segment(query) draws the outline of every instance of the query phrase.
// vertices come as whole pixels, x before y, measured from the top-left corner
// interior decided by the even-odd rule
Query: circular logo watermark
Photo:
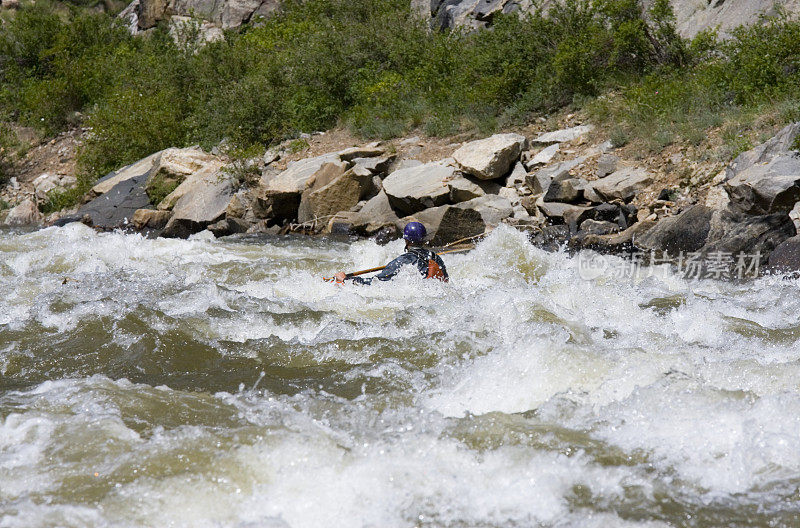
[[[594,251],[588,250],[584,250],[579,253],[577,259],[577,264],[579,277],[584,280],[593,280],[606,273],[610,266],[606,257]]]

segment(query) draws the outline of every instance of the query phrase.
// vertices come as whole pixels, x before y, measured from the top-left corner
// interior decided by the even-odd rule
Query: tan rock
[[[509,133],[507,134],[497,134],[487,138],[467,143],[453,153],[454,160],[463,171],[482,180],[489,180],[505,176],[513,165],[518,160],[526,138],[518,134]]]
[[[149,209],[140,209],[135,211],[132,221],[133,224],[136,229],[141,230],[145,228],[158,229],[165,227],[173,213],[168,211]]]
[[[43,216],[38,209],[35,202],[30,199],[26,199],[11,209],[7,214],[4,223],[9,226],[31,226],[38,225],[42,222]]]
[[[161,150],[119,170],[111,173],[102,179],[92,188],[92,192],[96,195],[100,195],[104,194],[119,183],[128,180],[146,173],[152,168],[157,159],[161,155]]]

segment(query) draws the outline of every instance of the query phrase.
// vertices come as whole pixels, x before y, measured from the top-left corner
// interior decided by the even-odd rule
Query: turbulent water
[[[685,281],[665,267],[643,270],[638,276],[581,278],[575,258],[539,251],[513,230],[500,228],[470,253],[444,256],[452,282],[425,281],[410,272],[371,287],[324,284],[321,275],[379,265],[402,251],[401,241],[382,248],[369,241],[351,243],[295,238],[156,240],[117,233],[98,234],[80,224],[34,232],[0,232],[0,527],[74,526],[309,527],[527,527],[800,526],[800,282],[774,276],[746,282]]]

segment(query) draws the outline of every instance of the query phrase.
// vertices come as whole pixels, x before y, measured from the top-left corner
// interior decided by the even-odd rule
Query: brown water
[[[528,527],[800,526],[800,281],[770,277],[744,283],[688,282],[660,267],[628,280],[606,275],[582,281],[573,257],[539,251],[513,230],[500,229],[469,255],[446,255],[451,284],[425,281],[411,274],[372,287],[336,286],[318,280],[322,274],[381,265],[402,249],[400,241],[387,247],[296,238],[149,240],[134,235],[98,234],[78,224],[31,233],[0,231],[0,527],[100,526],[283,527]]]

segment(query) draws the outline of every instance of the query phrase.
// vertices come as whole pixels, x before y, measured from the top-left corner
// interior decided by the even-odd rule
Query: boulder
[[[587,182],[579,178],[566,178],[564,179],[557,179],[551,182],[543,198],[545,202],[552,202],[575,203],[582,201],[584,197],[584,190],[587,186]]]
[[[47,194],[60,186],[60,177],[56,175],[52,175],[45,172],[33,180],[32,184],[34,188],[34,193],[37,199],[42,202],[47,199]]]
[[[161,210],[170,210],[186,191],[187,187],[180,186],[190,176],[204,177],[214,174],[222,168],[223,164],[220,159],[195,147],[183,148],[185,149],[172,148],[166,149],[155,159],[145,184],[145,191],[149,197],[151,203]]]
[[[794,225],[786,214],[758,215],[749,215],[734,209],[722,209],[714,210],[702,205],[696,205],[676,216],[663,219],[638,239],[637,244],[644,249],[664,251],[675,257],[681,253],[700,252],[707,255],[725,253],[734,257],[742,253],[750,255],[760,255],[761,264],[765,263],[769,254],[782,242],[796,234]]]
[[[676,256],[679,252],[691,252],[700,250],[706,242],[710,228],[710,224],[714,211],[703,205],[695,205],[676,216],[662,219],[651,229],[638,238],[637,244],[644,249],[665,251]]]
[[[300,208],[302,216],[299,212],[298,221],[304,222],[318,218],[322,218],[330,216],[341,211],[346,211],[354,207],[364,196],[371,187],[371,175],[363,176],[357,175],[355,171],[351,169],[324,186],[315,190],[303,194],[301,201]]]
[[[656,225],[657,220],[643,220],[618,233],[604,234],[585,234],[570,240],[571,247],[589,249],[591,249],[605,253],[617,253],[631,251],[634,247],[639,245],[638,242],[639,237]]]
[[[453,207],[468,210],[466,209],[477,211],[481,216],[486,227],[495,227],[513,214],[513,207],[510,201],[506,198],[496,195],[486,195],[465,202],[454,205]]]
[[[346,162],[326,162],[307,180],[305,189],[300,198],[299,207],[295,217],[301,222],[308,222],[321,215],[316,214],[311,205],[309,198],[312,193],[325,187],[342,176],[348,171]],[[346,210],[350,207],[348,207],[340,210]]]
[[[354,227],[356,231],[365,235],[370,236],[387,227],[395,225],[400,221],[390,204],[389,199],[385,192],[381,191],[373,198],[367,201],[355,216]]]
[[[565,225],[552,225],[543,227],[540,231],[530,236],[530,240],[533,245],[542,249],[553,252],[558,251],[570,238],[570,229]]]
[[[653,180],[651,175],[644,169],[624,168],[610,175],[590,183],[594,192],[601,198],[606,201],[617,199],[625,201],[630,201],[636,194],[641,189],[651,184]]]
[[[163,151],[159,151],[144,158],[132,164],[110,173],[98,181],[92,188],[93,195],[102,195],[109,191],[120,182],[148,173],[153,167]]]
[[[396,157],[395,155],[385,155],[387,156],[373,157],[361,157],[351,160],[354,169],[362,168],[368,171],[372,174],[377,175],[384,174],[389,168],[394,161]]]
[[[140,209],[147,209],[151,207],[150,199],[143,188],[148,177],[148,171],[121,180],[109,190],[84,205],[78,210],[77,215],[81,217],[88,216],[93,226],[102,229],[114,229],[128,226],[132,220],[136,211]]]
[[[800,133],[800,121],[785,127],[774,137],[762,144],[737,156],[728,166],[725,171],[725,180],[731,180],[738,174],[743,172],[752,167],[768,163],[778,156],[783,156],[790,153],[795,142]]]
[[[606,235],[619,232],[620,228],[618,224],[614,222],[605,221],[599,220],[587,219],[580,224],[579,231],[585,234],[600,235]]]
[[[569,142],[579,138],[589,132],[594,128],[590,125],[581,125],[583,126],[578,126],[546,133],[542,134],[533,140],[533,143],[548,144]]]
[[[308,187],[309,181],[325,163],[341,163],[341,159],[337,153],[329,153],[320,156],[303,159],[298,161],[290,162],[286,170],[285,170],[267,181],[267,190],[282,193],[301,193]]]
[[[384,179],[383,188],[386,193],[393,208],[405,214],[412,214],[421,210],[446,204],[450,200],[448,182],[454,178],[455,171],[453,167],[445,166],[435,163],[427,163],[417,166],[396,170]]]
[[[4,225],[11,226],[33,226],[38,225],[42,222],[43,218],[34,201],[30,199],[26,199],[8,211],[4,221]]]
[[[766,163],[753,165],[739,172],[733,177],[725,182],[724,186],[734,207],[748,214],[766,214],[779,212],[788,213],[800,199],[800,155],[793,153],[774,157]]]
[[[535,194],[545,194],[549,188],[550,183],[556,178],[561,179],[567,178],[572,170],[578,167],[585,161],[585,157],[579,157],[574,159],[558,163],[552,166],[546,167],[539,170],[534,173],[527,175],[526,182],[530,190]]]
[[[155,230],[164,228],[172,215],[172,212],[152,209],[140,209],[135,211],[132,219],[132,223],[135,228],[139,230],[148,229],[153,229]]]
[[[602,178],[611,174],[617,170],[620,159],[616,156],[611,154],[603,154],[598,158],[597,167],[595,173],[598,178]]]
[[[527,176],[527,172],[524,165],[520,162],[517,162],[511,172],[506,181],[506,187],[515,187],[524,184]]]
[[[546,147],[538,152],[528,161],[527,165],[529,169],[537,165],[541,165],[550,163],[559,150],[561,146],[557,143],[551,145]]]
[[[190,235],[201,231],[211,224],[222,218],[234,192],[233,180],[231,176],[221,171],[213,174],[195,174],[188,178],[179,187],[185,187],[180,198],[172,209],[173,215],[164,229],[161,236],[171,238],[186,238]]]
[[[541,197],[536,201],[536,205],[542,213],[553,223],[558,224],[563,223],[569,225],[573,231],[577,230],[577,224],[585,218],[581,218],[592,208],[557,202],[545,202]]]
[[[464,172],[482,180],[492,180],[506,175],[513,164],[518,160],[526,138],[518,134],[508,133],[506,134],[497,134],[487,138],[467,143],[453,153],[454,160]]]
[[[300,203],[301,194],[294,192],[285,192],[268,190],[263,187],[260,187],[254,190],[253,214],[255,218],[269,220],[271,224],[280,223],[296,219]]]
[[[773,271],[782,273],[793,272],[800,272],[800,236],[795,236],[785,240],[776,247],[769,255],[768,264],[769,268]]]
[[[497,194],[501,188],[499,184],[489,181],[479,180],[469,177],[456,177],[447,183],[450,191],[450,201],[453,203],[463,202],[489,194]]]
[[[439,207],[428,209],[401,220],[401,225],[414,221],[422,222],[426,227],[430,244],[434,246],[442,246],[461,239],[479,235],[485,232],[487,227],[480,212],[475,209],[447,205]]]
[[[357,158],[369,158],[382,156],[386,150],[374,144],[365,146],[348,148],[337,153],[342,161],[351,161]]]
[[[215,237],[219,237],[228,236],[236,234],[246,233],[252,225],[250,223],[238,218],[226,218],[208,226],[208,230],[212,232]]]

